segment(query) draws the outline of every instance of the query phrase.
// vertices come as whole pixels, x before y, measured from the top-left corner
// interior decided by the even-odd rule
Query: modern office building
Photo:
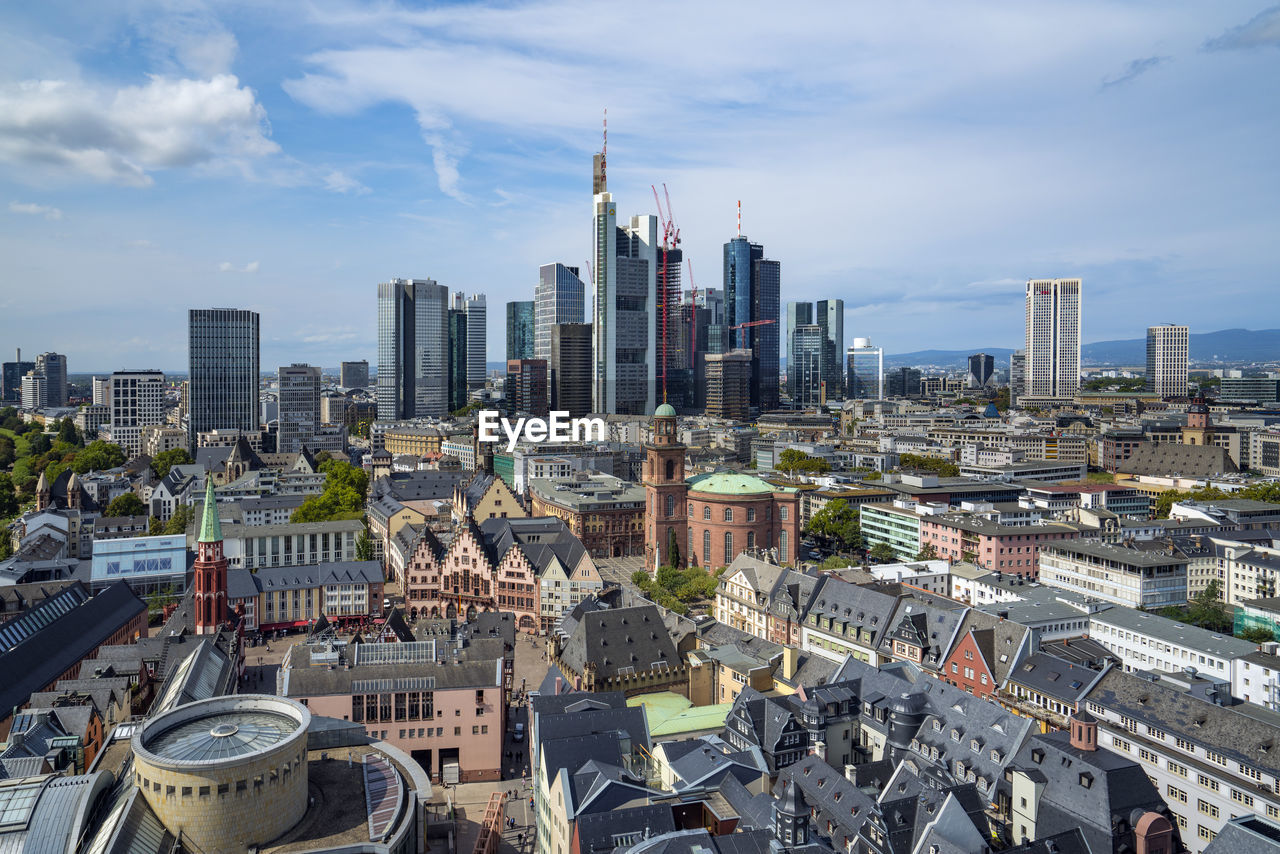
[[[789,391],[793,406],[803,408],[814,408],[825,402],[824,383],[828,377],[824,370],[824,359],[827,342],[825,330],[819,324],[808,324],[795,327],[789,348],[788,377]]]
[[[1163,398],[1187,396],[1189,356],[1189,327],[1184,325],[1160,325],[1148,327],[1146,350],[1146,391],[1159,395]]]
[[[979,353],[968,356],[968,374],[966,378],[966,387],[973,389],[985,388],[991,384],[994,379],[994,357],[984,353]]]
[[[1018,395],[1038,399],[1061,400],[1073,398],[1079,388],[1082,281],[1078,278],[1029,280],[1026,288],[1025,352],[1025,388]]]
[[[487,307],[485,294],[473,294],[464,301],[467,320],[467,384],[469,390],[482,389],[485,385],[487,370]]]
[[[378,343],[377,416],[379,420],[400,420],[418,417],[440,416],[448,410],[448,290],[432,280],[393,279],[378,285]]]
[[[519,415],[532,415],[545,417],[548,413],[548,374],[547,361],[535,359],[507,361],[506,394],[510,412]]]
[[[752,376],[751,370],[752,356],[750,350],[736,349],[725,353],[707,354],[705,358],[706,388],[706,400],[705,413],[707,417],[734,420],[746,420],[750,417]]]
[[[869,338],[854,338],[853,345],[847,349],[847,365],[848,387],[846,399],[880,399],[884,396],[883,379],[883,348],[873,346]]]
[[[511,301],[506,304],[506,358],[508,360],[535,359],[534,336],[534,316],[535,301]]]
[[[468,405],[468,326],[465,308],[451,307],[448,311],[448,343],[447,372],[448,412],[455,412]]]
[[[258,409],[260,319],[258,313],[246,309],[190,309],[189,314],[188,406],[188,433],[194,448],[198,434],[215,430],[233,430],[247,433],[257,431],[259,426]]]
[[[786,306],[787,366],[787,390],[788,396],[795,400],[798,394],[796,386],[799,377],[794,370],[797,363],[795,352],[796,336],[797,327],[813,325],[813,304],[806,302],[788,302]]]
[[[1010,373],[1009,378],[1010,400],[1010,406],[1017,406],[1019,397],[1025,394],[1026,372],[1026,350],[1015,350],[1010,357]]]
[[[165,381],[163,372],[156,370],[114,372],[110,378],[108,396],[110,410],[111,440],[122,448],[128,456],[133,457],[141,452],[142,431],[144,427],[163,424],[165,415],[164,398]]]
[[[41,410],[47,407],[48,403],[47,388],[47,381],[45,375],[33,369],[21,378],[20,404],[23,410],[34,411]]]
[[[779,403],[780,341],[780,263],[765,258],[762,244],[752,243],[745,237],[738,235],[724,245],[723,277],[726,299],[727,324],[731,329],[731,348],[751,350],[751,408],[759,412],[776,409]],[[754,326],[742,326],[748,323],[759,324]]]
[[[67,359],[65,355],[49,352],[37,356],[34,370],[40,373],[45,377],[46,387],[46,399],[45,406],[53,408],[68,406]]]
[[[817,300],[814,314],[815,318],[814,322],[823,329],[825,340],[822,365],[822,376],[828,398],[839,398],[843,393],[844,366],[842,362],[845,351],[844,340],[844,301],[840,299]]]
[[[550,359],[548,365],[548,383],[551,409],[569,412],[569,417],[584,417],[592,411],[591,385],[592,371],[592,336],[591,323],[563,323],[550,326]]]
[[[14,362],[4,362],[0,367],[0,402],[12,404],[21,403],[21,394],[22,378],[36,367],[34,362],[26,362],[21,359],[21,349],[17,348]]]
[[[579,268],[558,263],[544,264],[539,269],[539,279],[535,290],[534,309],[534,351],[533,358],[544,359],[551,363],[551,328],[559,324],[581,324],[585,322],[585,285],[579,275]]]
[[[340,386],[347,389],[361,389],[369,387],[369,365],[367,360],[345,361],[340,364]]]
[[[1220,382],[1219,393],[1219,398],[1225,400],[1246,400],[1261,403],[1275,403],[1280,402],[1280,380],[1268,377],[1223,377]]]
[[[313,449],[317,428],[321,422],[320,401],[321,371],[319,367],[296,363],[288,367],[282,366],[278,369],[278,418],[277,451],[281,453],[298,453],[305,447]]]
[[[885,377],[885,392],[888,397],[915,397],[921,395],[921,382],[922,374],[919,369],[908,367],[899,367],[887,373]]]
[[[94,405],[110,405],[111,383],[111,377],[98,377],[96,376],[91,379],[91,403]]]

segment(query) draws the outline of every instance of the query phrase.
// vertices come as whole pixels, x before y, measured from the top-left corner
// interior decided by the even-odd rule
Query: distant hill
[[[1190,337],[1190,358],[1192,362],[1214,361],[1225,362],[1252,362],[1280,360],[1280,329],[1261,330],[1229,329],[1204,333],[1192,333]],[[941,367],[965,368],[969,354],[985,352],[995,357],[997,364],[1006,367],[1012,349],[991,347],[965,350],[926,350],[885,356],[886,367],[933,365]],[[1142,338],[1096,342],[1083,345],[1081,357],[1084,365],[1141,365],[1145,363],[1146,337]]]

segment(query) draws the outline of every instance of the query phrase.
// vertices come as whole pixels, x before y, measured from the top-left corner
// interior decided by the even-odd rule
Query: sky
[[[739,200],[743,233],[781,263],[784,300],[845,299],[845,337],[866,336],[890,351],[1020,346],[1028,277],[1083,277],[1085,342],[1143,336],[1151,323],[1188,322],[1194,331],[1280,326],[1280,6],[1254,2],[1111,2],[679,3],[519,2],[495,4],[240,0],[45,0],[0,5],[0,354],[65,352],[72,372],[137,368],[186,369],[186,309],[227,305],[261,312],[261,366],[376,358],[376,284],[392,277],[432,278],[452,289],[488,295],[490,360],[505,358],[505,302],[531,298],[540,263],[584,265],[591,251],[591,165],[607,107],[609,184],[621,214],[656,213],[651,185],[666,186],[697,285],[721,287],[722,244],[734,235]]]

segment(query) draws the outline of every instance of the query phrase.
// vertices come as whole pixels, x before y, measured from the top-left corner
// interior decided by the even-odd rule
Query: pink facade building
[[[984,568],[1031,578],[1038,577],[1038,551],[1041,544],[1080,536],[1079,528],[1061,523],[1038,523],[1027,525],[1008,525],[968,513],[949,513],[941,515],[922,517],[920,524],[920,548],[932,544],[939,558],[973,563]]]

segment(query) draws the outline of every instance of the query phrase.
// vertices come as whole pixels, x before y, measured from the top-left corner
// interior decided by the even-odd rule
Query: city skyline
[[[192,306],[228,305],[261,314],[263,367],[375,358],[375,306],[352,296],[393,277],[432,278],[453,291],[485,294],[494,305],[531,298],[542,263],[582,264],[590,254],[582,202],[603,106],[610,110],[610,191],[626,214],[652,214],[649,185],[666,183],[698,285],[719,284],[719,247],[734,234],[737,200],[743,202],[743,232],[786,266],[788,299],[845,299],[845,337],[868,336],[892,355],[941,339],[955,349],[1019,346],[1018,294],[1028,278],[1077,276],[1091,283],[1081,342],[1137,337],[1167,315],[1195,318],[1198,331],[1251,325],[1238,306],[1251,301],[1250,317],[1272,310],[1278,175],[1266,152],[1278,120],[1265,82],[1276,77],[1279,10],[1248,3],[1132,9],[1076,5],[1008,11],[991,27],[963,3],[922,16],[871,7],[849,18],[849,28],[817,26],[804,10],[751,21],[743,39],[771,47],[771,63],[755,70],[759,52],[728,51],[712,10],[687,10],[679,38],[708,45],[705,51],[663,50],[664,64],[644,83],[592,74],[605,52],[539,59],[525,49],[557,26],[582,45],[625,26],[626,9],[577,14],[573,3],[427,10],[335,4],[303,14],[225,6],[91,8],[64,15],[57,3],[1,11],[0,101],[10,119],[0,123],[0,274],[18,284],[0,295],[0,337],[29,352],[64,352],[74,373],[153,365],[172,372],[185,365],[185,311]],[[640,40],[607,53],[611,63],[654,63],[654,45]],[[501,361],[506,330],[489,323],[486,361]],[[460,88],[432,83],[438,68],[459,68]],[[820,70],[802,62],[816,47],[837,60]]]

